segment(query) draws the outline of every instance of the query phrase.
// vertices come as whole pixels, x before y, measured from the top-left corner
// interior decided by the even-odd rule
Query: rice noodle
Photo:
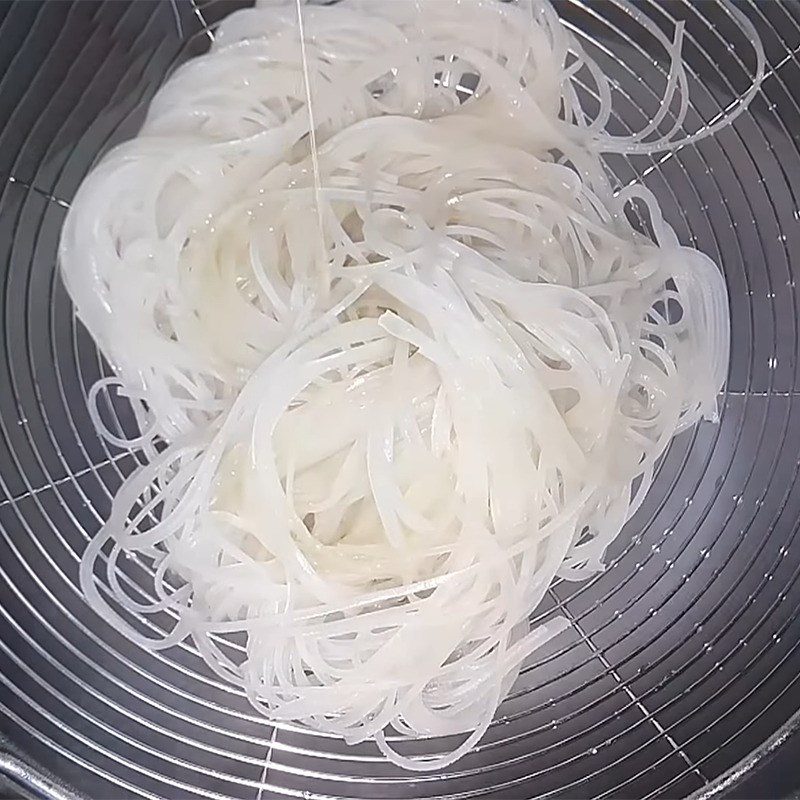
[[[568,626],[560,616],[532,628],[527,621],[556,576],[579,581],[602,569],[604,552],[645,497],[658,460],[675,433],[715,414],[728,363],[729,321],[725,281],[708,256],[680,245],[649,190],[636,184],[614,196],[602,159],[604,153],[642,154],[687,145],[729,123],[749,104],[764,74],[764,52],[750,22],[733,6],[730,13],[756,52],[753,86],[728,113],[696,134],[683,132],[689,85],[680,55],[683,25],[670,38],[640,14],[639,19],[671,59],[661,110],[644,129],[623,137],[605,132],[613,111],[611,83],[547,4],[418,0],[413,3],[345,0],[334,7],[305,6],[301,49],[294,7],[276,2],[234,13],[220,25],[211,52],[182,66],[158,92],[138,137],[110,152],[86,177],[66,218],[59,252],[62,274],[80,317],[115,370],[89,393],[92,419],[112,445],[143,451],[148,460],[117,491],[110,517],[82,557],[80,581],[91,607],[142,646],[163,649],[189,638],[215,673],[245,689],[253,704],[273,720],[292,720],[354,743],[372,738],[388,758],[405,769],[436,770],[454,762],[480,739],[527,657]],[[101,418],[97,402],[113,385],[130,398],[140,433],[128,441]],[[409,758],[396,751],[396,738],[465,735],[462,744],[436,756]],[[600,104],[591,119],[579,102],[581,80],[589,80]],[[648,236],[627,219],[632,206],[647,211]],[[224,644],[232,634],[244,634],[243,650]],[[131,624],[130,614],[153,618],[150,625]]]

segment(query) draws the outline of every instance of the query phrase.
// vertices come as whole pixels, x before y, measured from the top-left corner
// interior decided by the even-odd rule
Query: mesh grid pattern
[[[762,35],[768,57],[768,75],[749,112],[717,137],[657,158],[615,159],[609,162],[621,186],[638,179],[653,191],[682,242],[702,249],[723,267],[730,294],[733,325],[731,367],[719,425],[703,425],[675,439],[642,508],[609,552],[607,571],[583,583],[557,582],[536,617],[560,609],[573,623],[568,631],[535,655],[479,748],[441,774],[406,774],[382,762],[374,746],[353,747],[285,725],[273,727],[255,714],[240,691],[219,682],[189,644],[156,655],[139,650],[98,620],[81,599],[76,577],[80,554],[110,508],[110,498],[137,462],[97,438],[85,407],[87,387],[107,370],[86,332],[79,326],[54,269],[58,235],[70,199],[98,153],[135,133],[151,96],[176,64],[207,49],[214,23],[243,3],[190,1],[17,2],[0,4],[0,434],[0,731],[22,752],[88,797],[377,798],[679,797],[712,789],[721,776],[789,722],[800,708],[800,396],[797,267],[791,253],[800,253],[800,2],[746,2],[741,5]],[[666,68],[639,45],[639,26],[619,3],[560,0],[557,9],[619,83],[618,128],[637,128],[655,106]],[[665,26],[684,18],[691,96],[690,131],[720,115],[746,87],[746,73],[719,4],[640,0],[636,7]]]

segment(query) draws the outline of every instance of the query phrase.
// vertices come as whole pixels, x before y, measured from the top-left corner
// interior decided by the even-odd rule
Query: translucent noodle
[[[211,52],[182,66],[159,91],[138,137],[111,151],[84,180],[64,224],[60,253],[62,276],[81,318],[115,372],[92,388],[89,407],[98,430],[114,447],[142,451],[148,460],[119,488],[108,520],[82,556],[80,582],[92,608],[142,646],[161,649],[188,639],[219,676],[244,688],[254,705],[272,720],[297,722],[354,743],[372,739],[392,762],[413,770],[440,770],[477,744],[527,658],[568,626],[560,616],[533,627],[528,620],[556,576],[579,581],[603,569],[604,552],[645,497],[658,461],[677,432],[715,414],[728,363],[729,317],[725,280],[706,255],[681,245],[649,191],[638,184],[613,195],[602,156],[647,154],[688,145],[730,123],[751,102],[764,73],[764,52],[751,24],[733,5],[729,12],[756,54],[753,85],[729,111],[697,133],[684,131],[689,82],[681,56],[683,24],[671,36],[639,17],[670,60],[661,110],[640,130],[624,137],[606,132],[613,112],[612,84],[547,4],[421,0],[412,3],[346,0],[333,6],[304,5],[302,49],[294,4],[269,2],[231,15],[219,26]],[[114,387],[130,399],[139,433],[128,439],[100,414],[101,395]],[[397,739],[462,735],[461,743],[446,752],[409,759]],[[581,105],[579,82],[590,79],[598,102],[591,116]],[[632,208],[645,212],[647,233],[630,222]],[[246,644],[238,650],[224,643],[237,633]],[[151,622],[133,627],[131,613]]]

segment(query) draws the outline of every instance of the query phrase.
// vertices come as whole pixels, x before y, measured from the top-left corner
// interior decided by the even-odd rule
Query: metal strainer
[[[611,550],[605,572],[581,584],[558,582],[536,616],[561,608],[572,628],[536,654],[478,750],[440,774],[407,774],[383,762],[373,746],[349,748],[337,740],[262,720],[240,692],[215,678],[189,644],[154,654],[139,649],[94,616],[76,586],[79,556],[109,510],[110,498],[136,460],[98,440],[86,410],[86,390],[107,369],[74,314],[55,270],[58,235],[70,197],[98,154],[135,133],[151,96],[175,64],[207,49],[215,23],[238,5],[222,1],[0,2],[0,673],[0,770],[35,797],[147,798],[387,798],[676,797],[721,794],[800,728],[800,402],[798,293],[791,253],[800,249],[800,1],[765,0],[740,5],[760,31],[768,57],[767,77],[749,112],[717,137],[656,159],[611,160],[619,185],[641,179],[651,188],[682,241],[708,253],[724,269],[732,307],[732,358],[719,426],[704,424],[673,441],[644,505]],[[642,46],[641,12],[668,30],[684,18],[691,96],[689,131],[718,117],[747,88],[750,51],[718,2],[640,1],[629,14],[621,1],[562,0],[557,9],[619,84],[618,127],[637,129],[651,116],[665,81],[665,66]]]

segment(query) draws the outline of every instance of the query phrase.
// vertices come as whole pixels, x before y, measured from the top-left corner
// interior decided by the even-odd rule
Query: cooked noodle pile
[[[61,241],[61,270],[80,317],[115,370],[91,390],[90,407],[96,423],[113,445],[143,452],[146,462],[118,490],[110,517],[82,558],[81,586],[95,610],[150,649],[189,639],[216,673],[244,688],[256,706],[273,720],[294,720],[354,743],[372,738],[392,761],[410,769],[439,769],[466,753],[483,734],[527,656],[567,626],[561,617],[532,628],[527,620],[556,576],[579,581],[601,569],[604,552],[645,497],[658,459],[676,433],[714,414],[728,364],[729,322],[725,281],[707,256],[681,245],[648,190],[639,185],[613,194],[601,155],[650,153],[692,143],[743,111],[763,76],[763,52],[751,25],[734,9],[729,12],[756,49],[757,73],[752,89],[721,119],[695,136],[684,133],[688,81],[680,56],[683,27],[669,39],[653,24],[648,30],[671,59],[662,108],[646,128],[625,137],[608,134],[612,85],[546,3],[346,0],[334,6],[304,6],[302,47],[295,6],[277,3],[233,14],[219,27],[211,52],[181,67],[156,95],[139,136],[109,153],[86,178],[69,212]],[[388,728],[406,737],[466,734],[462,746],[442,755],[413,759],[397,754],[384,737]],[[129,398],[141,431],[133,441],[108,429],[99,410],[111,390]],[[153,578],[142,594],[126,576],[132,556]],[[628,221],[633,204],[645,214],[649,236]],[[591,118],[581,106],[582,85],[598,98]],[[223,643],[231,634],[245,634],[239,659]],[[149,628],[129,623],[131,613],[159,620]]]

